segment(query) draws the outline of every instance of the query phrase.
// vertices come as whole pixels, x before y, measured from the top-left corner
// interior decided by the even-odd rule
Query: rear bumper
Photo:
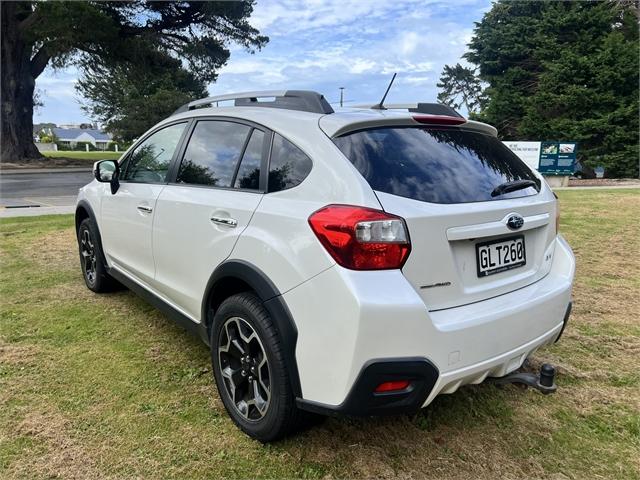
[[[432,363],[422,358],[398,358],[396,359],[372,360],[364,366],[347,397],[343,403],[336,406],[326,405],[308,400],[298,399],[297,403],[299,407],[305,410],[328,415],[340,414],[354,416],[384,415],[410,413],[417,411],[432,391],[438,379],[438,371]],[[374,389],[382,383],[395,380],[411,380],[410,386],[401,392],[379,393],[374,393]]]
[[[564,240],[558,236],[552,267],[548,275],[534,284],[495,298],[459,307],[430,312],[413,288],[399,271],[359,272],[333,267],[285,294],[284,298],[298,327],[298,341],[296,353],[303,397],[301,406],[353,414],[371,414],[386,413],[378,404],[372,413],[366,398],[359,392],[355,403],[350,397],[364,388],[360,384],[363,373],[373,360],[391,362],[409,358],[427,361],[437,372],[437,377],[430,390],[403,407],[405,411],[428,405],[439,393],[452,393],[462,385],[481,382],[489,376],[502,376],[520,367],[524,360],[537,349],[557,339],[561,333],[570,299],[575,266],[573,254]],[[401,374],[402,363],[397,363],[397,372]]]

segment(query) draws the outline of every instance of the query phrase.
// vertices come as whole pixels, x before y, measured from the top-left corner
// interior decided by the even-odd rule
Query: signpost
[[[554,174],[557,166],[558,158],[558,143],[552,142],[542,142],[541,147],[540,159],[538,171],[544,174]]]
[[[507,141],[502,142],[515,153],[520,158],[531,167],[536,169],[546,176],[569,176],[573,174],[575,168],[577,148],[577,142],[554,142],[550,141],[536,142]]]
[[[503,143],[531,168],[538,170],[540,159],[540,154],[541,142],[529,141],[505,141]]]

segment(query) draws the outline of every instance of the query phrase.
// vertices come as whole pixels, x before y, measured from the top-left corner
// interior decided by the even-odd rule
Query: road
[[[66,171],[51,173],[0,173],[0,216],[10,216],[33,215],[52,213],[70,213],[74,211],[74,205],[78,189],[91,181],[92,175],[90,171]]]

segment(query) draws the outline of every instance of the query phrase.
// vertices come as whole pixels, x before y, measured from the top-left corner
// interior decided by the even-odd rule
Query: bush
[[[86,147],[88,144],[89,150],[90,151],[95,151],[97,150],[95,146],[89,142],[77,142],[75,146],[71,149],[74,151],[86,151]]]

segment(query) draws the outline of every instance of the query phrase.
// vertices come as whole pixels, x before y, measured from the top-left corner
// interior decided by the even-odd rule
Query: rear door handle
[[[153,210],[153,208],[149,206],[145,205],[138,205],[137,208],[140,211],[147,213],[151,213]]]
[[[232,228],[236,227],[238,223],[236,219],[225,217],[219,217],[213,216],[210,218],[211,222],[227,226]]]

